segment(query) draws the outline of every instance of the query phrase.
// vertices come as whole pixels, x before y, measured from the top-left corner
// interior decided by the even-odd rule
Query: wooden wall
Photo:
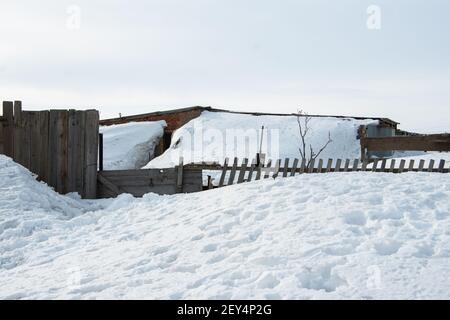
[[[38,179],[47,183],[60,193],[77,192],[84,198],[96,198],[98,150],[99,115],[97,110],[76,111],[71,110],[22,111],[21,101],[10,102],[6,100],[3,104],[3,115],[2,128],[0,132],[3,143],[0,151],[28,169],[37,175]]]
[[[104,198],[115,197],[122,193],[128,193],[140,198],[145,194],[151,192],[162,195],[165,194],[186,193],[202,191],[202,171],[198,169],[183,169],[178,168],[156,169],[126,170],[102,171],[98,173],[98,198]]]

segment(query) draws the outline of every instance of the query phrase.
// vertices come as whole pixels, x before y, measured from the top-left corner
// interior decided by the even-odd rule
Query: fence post
[[[183,190],[183,157],[180,157],[179,160],[179,164],[177,168],[177,178],[176,191],[177,193],[181,193]]]
[[[6,125],[3,127],[4,141],[3,140],[4,146],[4,154],[9,157],[14,158],[14,122],[13,111],[14,107],[13,102],[9,101],[3,101],[3,115],[6,121]]]

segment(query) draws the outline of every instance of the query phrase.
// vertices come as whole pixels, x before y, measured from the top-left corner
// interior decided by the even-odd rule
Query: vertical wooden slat
[[[289,159],[290,158],[285,158],[283,172],[283,177],[287,177],[288,173]]]
[[[350,159],[346,159],[344,167],[344,172],[348,172],[349,170],[350,163]]]
[[[377,170],[379,159],[374,159],[373,165],[372,167],[372,171],[374,172],[378,171]]]
[[[366,157],[362,162],[362,166],[361,171],[367,171],[368,160]]]
[[[385,172],[386,168],[387,160],[385,159],[384,158],[381,162],[381,166],[380,170],[381,172]]]
[[[241,165],[241,170],[240,170],[237,183],[241,183],[245,180],[244,179],[248,164],[248,159],[246,158],[244,158]]]
[[[178,193],[182,193],[183,191],[183,157],[180,157],[179,159],[179,163],[177,167],[177,177],[176,192]]]
[[[86,143],[85,138],[86,112],[82,111],[76,111],[75,115],[78,126],[75,130],[74,134],[76,135],[74,139],[75,139],[75,158],[77,162],[76,169],[76,180],[75,178],[76,189],[79,194],[84,194],[85,176],[85,169],[86,169],[84,165],[85,161],[85,154],[86,150],[85,143]]]
[[[41,146],[40,158],[39,179],[48,183],[49,179],[50,169],[50,161],[49,138],[49,111],[39,111],[39,121],[40,143],[40,148]]]
[[[306,161],[306,159],[302,159],[299,172],[301,174],[305,173],[307,169],[306,166],[307,166]]]
[[[404,160],[403,158],[400,162],[399,171],[397,172],[402,173],[404,172],[404,170],[406,162],[405,158]]]
[[[353,163],[352,171],[356,171],[354,172],[358,171],[359,159],[355,159]]]
[[[230,174],[228,182],[228,185],[232,185],[234,182],[235,177],[236,173],[236,170],[238,162],[238,158],[236,156],[234,159],[232,168]]]
[[[293,164],[291,171],[290,176],[295,176],[296,171],[299,160],[300,159],[295,158]]]
[[[253,176],[253,172],[254,172],[256,166],[257,160],[254,158],[252,161],[249,172],[247,179],[248,182],[250,182]]]
[[[274,172],[272,176],[274,179],[278,177],[280,169],[281,163],[281,159],[278,159],[275,164],[275,167]]]
[[[40,177],[41,175],[40,169],[41,167],[41,158],[42,148],[41,146],[42,138],[40,134],[40,112],[29,112],[29,123],[28,123],[30,134],[30,171],[31,171]]]
[[[104,151],[103,137],[103,133],[100,133],[99,136],[99,171],[103,171],[104,169],[104,164],[103,159],[104,161],[104,155],[103,151]]]
[[[57,143],[56,147],[57,157],[57,169],[56,188],[57,192],[64,194],[68,192],[67,178],[68,176],[68,111],[64,110],[58,110],[57,113]]]
[[[412,159],[411,158],[409,165],[409,169],[407,170],[411,171],[414,171],[414,167],[415,161]]]
[[[81,138],[80,132],[82,128],[80,126],[79,119],[75,110],[68,110],[68,143],[67,147],[68,151],[67,172],[67,192],[73,192],[80,191],[77,186],[77,168],[80,164],[78,162],[78,153],[79,141]]]
[[[316,159],[311,159],[310,163],[307,169],[308,169],[308,173],[312,173],[314,172],[315,160]]]
[[[219,187],[222,187],[224,184],[226,173],[228,169],[228,163],[229,159],[227,158],[225,158],[222,170],[222,172],[219,182]]]
[[[441,159],[439,164],[438,171],[438,172],[443,173],[444,171],[445,164],[445,160]]]
[[[425,160],[421,159],[419,162],[419,166],[418,170],[419,172],[422,171],[427,171],[425,170],[424,170]]]
[[[14,154],[13,158],[17,163],[23,164],[24,142],[24,134],[22,116],[22,106],[20,101],[14,101],[14,139],[13,137],[14,143],[14,148],[13,146]]]
[[[433,172],[434,164],[435,163],[434,159],[430,159],[429,165],[428,168],[428,172]]]
[[[318,173],[322,173],[323,163],[323,159],[319,159],[317,170]]]
[[[87,110],[86,113],[85,136],[85,171],[84,173],[85,177],[84,182],[85,198],[91,199],[96,197],[97,175],[98,151],[99,118],[98,111],[94,110]]]
[[[393,159],[391,161],[389,172],[394,172],[395,168],[396,161],[397,160]]]
[[[328,159],[327,168],[326,166],[326,171],[327,173],[331,172],[332,165],[333,159]]]
[[[3,139],[4,149],[3,151],[6,156],[13,158],[14,156],[14,117],[13,115],[14,105],[12,101],[3,101],[3,116],[6,121],[3,128]]]
[[[272,164],[272,160],[270,158],[267,163],[267,167],[266,165],[267,169],[265,171],[264,169],[264,174],[263,178],[265,179],[269,178],[270,173]]]
[[[337,159],[335,168],[335,172],[340,172],[341,170],[341,165],[342,161],[341,159]]]
[[[56,189],[57,183],[58,168],[57,153],[58,131],[58,110],[50,110],[49,115],[49,165],[50,171],[48,172],[49,178],[47,182],[48,184]],[[80,165],[84,165],[84,158],[83,160]],[[81,195],[84,197],[84,194]]]

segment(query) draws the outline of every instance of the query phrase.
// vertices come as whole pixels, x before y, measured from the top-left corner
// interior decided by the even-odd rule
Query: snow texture
[[[166,121],[156,121],[154,122],[132,122],[124,124],[105,126],[100,127],[100,132],[103,133],[104,145],[104,170],[116,170],[139,169],[145,165],[153,156],[155,148],[163,134]]]
[[[36,181],[29,171],[0,154],[0,299],[113,299],[200,299],[342,299],[450,299],[450,182],[448,174],[430,173],[348,173],[308,174],[289,178],[269,179],[191,194],[164,196],[148,194],[138,200],[127,194],[109,200],[81,200],[74,195],[64,196],[58,195],[45,185]]]

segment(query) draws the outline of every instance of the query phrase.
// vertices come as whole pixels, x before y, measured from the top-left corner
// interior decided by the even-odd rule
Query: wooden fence
[[[196,169],[221,172],[220,177],[218,181],[212,181],[213,173],[208,180],[207,189],[257,180],[271,178],[294,176],[298,174],[341,172],[378,172],[393,173],[416,172],[425,172],[450,173],[450,165],[446,165],[446,160],[437,161],[428,159],[428,163],[424,160],[415,161],[417,160],[376,159],[370,163],[366,160],[361,162],[359,159],[349,160],[351,159],[318,159],[307,166],[305,160],[291,159],[278,160],[273,163],[270,159],[265,165],[263,161],[258,167],[256,159],[250,164],[247,158],[240,161],[238,158],[234,158],[233,163],[229,164],[228,157],[222,165],[215,163],[194,163],[183,166],[186,169]]]
[[[386,137],[368,138],[366,135],[366,130],[365,126],[361,126],[358,133],[359,133],[361,149],[361,160],[367,159],[367,152],[380,151],[431,151],[450,152],[450,134],[441,134],[419,135],[418,134],[407,136],[396,136]]]
[[[96,198],[99,118],[98,111],[94,110],[81,111],[71,110],[22,111],[22,106],[20,101],[11,102],[3,101],[3,115],[0,119],[0,151],[28,169],[37,175],[39,180],[43,181],[54,188],[59,193],[77,192],[84,198]]]
[[[202,169],[188,168],[184,165],[180,159],[180,165],[174,168],[160,169],[121,170],[98,171],[98,198],[104,198],[115,197],[122,193],[129,193],[136,197],[140,197],[147,193],[151,192],[162,195],[164,194],[187,193],[201,191],[203,190],[202,183]]]

